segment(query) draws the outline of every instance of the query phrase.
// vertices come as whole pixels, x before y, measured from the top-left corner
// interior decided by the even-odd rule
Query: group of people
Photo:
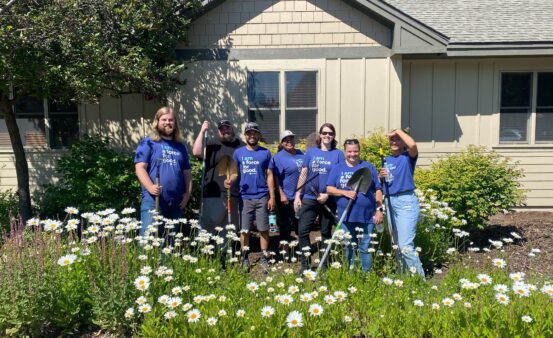
[[[385,166],[378,172],[373,164],[360,159],[360,145],[357,139],[345,139],[342,152],[338,147],[335,127],[325,122],[316,133],[315,145],[306,150],[305,154],[295,146],[295,133],[286,129],[280,136],[279,149],[273,158],[270,151],[259,144],[263,134],[255,122],[247,123],[244,130],[244,142],[237,137],[231,122],[222,119],[217,125],[217,136],[205,144],[210,122],[204,122],[192,148],[193,155],[204,162],[204,174],[202,178],[202,194],[203,202],[200,224],[204,230],[214,233],[216,228],[226,228],[228,212],[233,225],[239,226],[243,268],[249,269],[250,265],[248,253],[250,234],[255,224],[260,237],[260,246],[263,253],[258,264],[268,269],[269,241],[269,214],[277,211],[281,240],[288,242],[294,239],[292,233],[297,235],[301,252],[311,252],[310,234],[317,217],[320,223],[322,242],[327,244],[332,235],[333,226],[337,223],[336,210],[339,218],[344,215],[343,228],[351,234],[351,241],[359,248],[362,269],[369,272],[371,265],[370,243],[373,227],[383,221],[383,196],[387,197],[397,233],[397,243],[403,268],[424,275],[421,263],[414,246],[414,240],[419,213],[419,207],[413,178],[418,152],[415,140],[402,130],[397,129],[387,134],[393,154],[385,158]],[[174,111],[164,106],[155,115],[150,136],[142,140],[135,153],[135,170],[142,187],[141,234],[152,224],[151,212],[155,209],[166,218],[179,218],[191,195],[192,185],[190,165]],[[355,191],[348,182],[354,173],[366,167],[372,176],[370,186],[364,191]],[[237,168],[237,175],[219,176],[219,166],[224,156],[232,158]],[[351,265],[355,264],[354,244],[346,247],[346,260]],[[310,269],[309,254],[301,255],[301,270]],[[227,200],[227,189],[230,189],[230,204]],[[346,207],[351,200],[351,207],[345,215]]]

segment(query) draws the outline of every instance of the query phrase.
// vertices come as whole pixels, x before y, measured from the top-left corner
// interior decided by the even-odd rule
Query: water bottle
[[[277,225],[276,217],[276,213],[274,211],[270,211],[269,216],[269,220],[270,232],[273,233],[277,233],[280,231]]]
[[[387,162],[385,165],[387,171],[387,175],[385,179],[387,183],[392,183],[394,179],[394,177],[390,169],[390,166]]]

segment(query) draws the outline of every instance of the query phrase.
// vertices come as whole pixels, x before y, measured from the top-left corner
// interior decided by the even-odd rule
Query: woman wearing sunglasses
[[[414,246],[414,240],[416,233],[416,229],[420,211],[419,203],[414,191],[415,185],[413,177],[416,163],[418,156],[418,150],[415,140],[404,131],[400,129],[395,129],[391,133],[387,134],[393,154],[385,158],[384,168],[381,168],[380,175],[385,178],[384,192],[389,198],[391,213],[396,228],[399,248],[401,255],[404,270],[408,270],[413,273],[418,273],[424,278],[424,271],[420,260]]]
[[[344,162],[344,156],[342,151],[336,148],[337,141],[335,139],[336,132],[334,126],[329,123],[325,123],[320,127],[319,132],[316,138],[316,146],[309,148],[306,153],[303,164],[298,183],[294,201],[294,208],[299,217],[298,227],[299,243],[299,247],[305,253],[311,247],[310,238],[311,227],[318,215],[320,218],[322,243],[326,240],[331,238],[332,225],[334,224],[334,216],[329,213],[324,207],[325,204],[333,211],[337,208],[333,197],[330,198],[326,191],[327,178],[333,166]],[[301,267],[302,271],[310,268],[308,259],[303,253],[301,261]]]
[[[327,186],[327,191],[329,195],[336,196],[336,201],[338,208],[338,216],[341,218],[350,200],[354,200],[343,224],[352,237],[346,248],[346,259],[350,268],[355,266],[355,262],[356,254],[353,248],[353,242],[359,249],[362,268],[363,272],[369,272],[371,268],[372,258],[369,250],[372,232],[375,224],[379,224],[383,221],[382,204],[382,192],[376,168],[371,163],[360,160],[360,147],[358,139],[349,139],[344,142],[345,163],[341,163],[333,167],[328,177]],[[368,168],[372,175],[372,181],[368,190],[356,192],[346,185],[354,172],[362,168]]]

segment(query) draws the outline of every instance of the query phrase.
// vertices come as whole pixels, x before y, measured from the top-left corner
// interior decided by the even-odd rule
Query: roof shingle
[[[473,43],[506,43],[553,42],[553,0],[380,0],[387,3],[432,28],[450,37],[450,43],[456,44]]]

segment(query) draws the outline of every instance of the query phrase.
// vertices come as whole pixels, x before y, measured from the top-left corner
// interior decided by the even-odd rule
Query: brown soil
[[[500,214],[490,218],[487,229],[471,232],[470,240],[474,242],[473,246],[477,246],[481,248],[492,248],[488,240],[500,240],[504,238],[513,238],[512,231],[523,237],[509,244],[504,243],[502,250],[493,249],[489,252],[467,252],[462,254],[462,262],[468,266],[476,268],[482,268],[490,265],[493,258],[502,258],[506,260],[508,270],[512,272],[524,272],[529,276],[541,278],[553,278],[553,212],[517,212],[506,214]],[[538,249],[542,252],[535,253],[534,258],[528,255],[533,249]]]

